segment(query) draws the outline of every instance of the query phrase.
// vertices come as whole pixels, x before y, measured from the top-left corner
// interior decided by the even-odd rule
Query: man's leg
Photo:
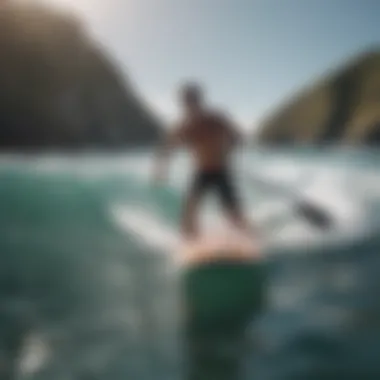
[[[190,238],[195,237],[198,233],[198,224],[197,217],[199,206],[199,195],[190,193],[187,197],[184,207],[183,211],[182,220],[182,233],[185,237]]]
[[[182,232],[185,237],[190,238],[195,237],[198,233],[198,221],[199,207],[202,195],[207,185],[206,178],[200,173],[195,176],[194,181],[190,188],[185,201],[182,217]]]
[[[228,217],[235,226],[239,229],[247,233],[252,233],[253,231],[253,227],[239,207],[230,205],[226,208],[226,212]]]
[[[218,183],[219,190],[222,203],[224,209],[226,213],[228,218],[232,223],[235,226],[239,229],[247,233],[253,233],[253,227],[246,216],[245,216],[241,206],[241,201],[236,190],[232,179],[228,172],[222,172],[220,176]]]

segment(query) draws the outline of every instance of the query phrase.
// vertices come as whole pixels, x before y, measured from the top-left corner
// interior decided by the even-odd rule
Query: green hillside
[[[375,145],[380,144],[380,50],[375,49],[352,60],[347,64],[331,73],[299,93],[263,122],[260,127],[259,142],[274,144],[292,144],[296,143],[309,144],[338,143],[354,145]]]
[[[153,143],[159,136],[159,123],[145,106],[112,59],[90,35],[81,21],[70,15],[33,3],[20,3],[9,1],[0,3],[0,48],[2,53],[0,65],[0,150],[27,148],[39,149],[97,147],[113,148],[118,147],[147,145]]]

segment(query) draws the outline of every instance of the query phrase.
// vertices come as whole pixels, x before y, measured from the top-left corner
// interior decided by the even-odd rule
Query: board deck
[[[180,239],[180,243],[178,251],[182,262],[185,265],[199,264],[220,259],[235,261],[254,261],[261,258],[259,240],[254,237],[227,227],[215,229],[210,228],[204,231],[201,235],[191,239]]]
[[[127,232],[132,234],[142,243],[159,252],[171,255],[175,261],[182,265],[198,264],[212,260],[222,259],[235,260],[239,261],[244,260],[256,260],[261,258],[260,253],[262,249],[259,239],[253,236],[249,236],[226,225],[214,226],[206,226],[199,235],[192,239],[186,239],[176,230],[156,215],[153,215],[147,212],[128,207],[119,207],[113,211],[113,216],[118,225]]]

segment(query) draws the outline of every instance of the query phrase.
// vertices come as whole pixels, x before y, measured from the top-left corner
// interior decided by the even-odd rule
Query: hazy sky
[[[176,86],[184,79],[195,78],[202,80],[208,86],[210,99],[217,106],[225,106],[245,127],[252,126],[269,111],[301,87],[354,54],[380,41],[380,0],[44,0],[53,3],[67,6],[81,12],[91,28],[123,66],[142,96],[161,114],[170,117],[176,112],[175,95]]]

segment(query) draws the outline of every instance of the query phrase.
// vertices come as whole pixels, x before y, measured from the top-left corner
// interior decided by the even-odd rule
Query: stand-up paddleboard
[[[154,220],[149,214],[126,208],[123,213],[120,209],[115,214],[128,230],[140,238],[150,239],[150,247],[157,249],[165,249],[167,253],[172,253],[180,266],[180,276],[182,288],[184,343],[188,361],[186,378],[190,380],[207,379],[223,379],[234,380],[239,378],[246,340],[247,327],[259,313],[264,301],[264,293],[265,273],[261,258],[259,242],[256,238],[227,227],[205,229],[200,235],[190,239],[183,238],[158,219]]]

